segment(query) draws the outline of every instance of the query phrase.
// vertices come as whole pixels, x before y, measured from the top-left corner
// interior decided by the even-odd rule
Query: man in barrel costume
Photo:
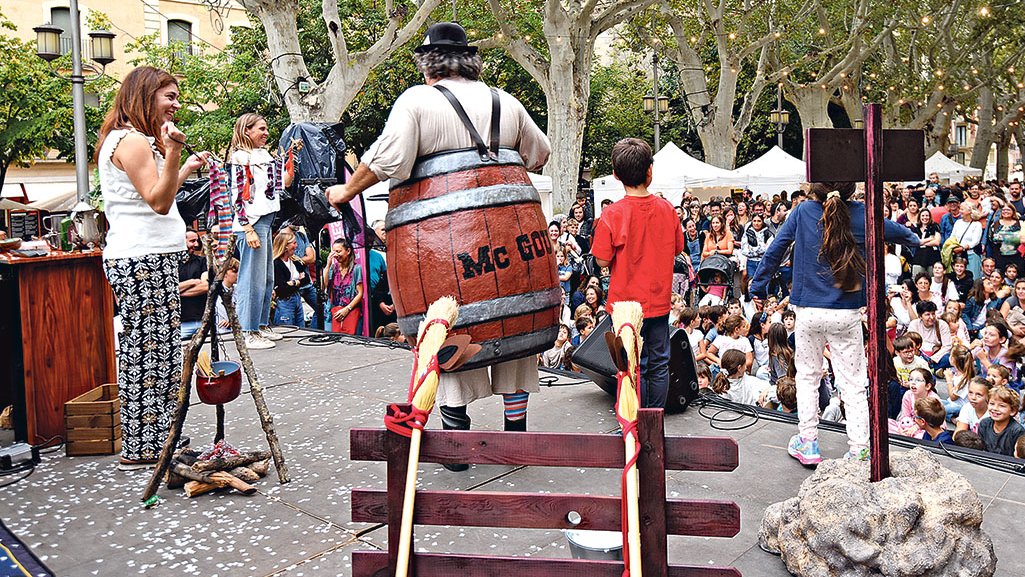
[[[388,236],[388,276],[403,334],[414,335],[426,309],[439,296],[453,295],[461,306],[454,333],[465,332],[484,348],[456,373],[442,375],[437,396],[444,429],[468,430],[471,424],[465,405],[490,394],[503,394],[506,430],[526,431],[527,395],[538,390],[537,353],[547,349],[556,338],[561,300],[556,269],[538,194],[531,185],[526,170],[537,170],[549,159],[550,142],[515,97],[479,82],[482,62],[475,46],[468,46],[465,31],[459,24],[443,22],[430,26],[423,44],[413,51],[426,83],[406,90],[395,103],[382,134],[366,152],[349,182],[328,188],[328,200],[337,207],[381,180],[392,179],[386,228]],[[452,470],[465,470],[467,465],[445,465]]]

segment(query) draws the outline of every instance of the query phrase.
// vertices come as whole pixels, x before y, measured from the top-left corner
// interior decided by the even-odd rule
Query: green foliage
[[[65,103],[70,109],[70,84],[53,76],[44,61],[37,57],[34,43],[23,41],[7,33],[0,33],[0,51],[4,56],[0,61],[0,94],[4,95],[0,101],[0,185],[11,165],[27,166],[35,159],[42,157],[55,144],[61,119],[58,113]],[[0,13],[0,29],[15,30],[13,25]]]

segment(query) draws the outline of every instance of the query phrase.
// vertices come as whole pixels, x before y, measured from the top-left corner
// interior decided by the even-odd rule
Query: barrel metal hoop
[[[554,288],[502,297],[460,305],[458,319],[451,329],[457,329],[505,318],[540,312],[561,305],[562,298],[560,286]],[[403,333],[409,335],[416,335],[425,316],[421,314],[400,317],[397,321]]]
[[[531,184],[500,184],[450,192],[437,197],[404,203],[387,211],[385,229],[388,231],[407,224],[419,222],[427,219],[466,210],[493,208],[514,204],[541,202],[540,195]]]
[[[559,326],[554,325],[541,330],[518,335],[480,342],[482,349],[461,366],[460,370],[469,370],[494,364],[498,358],[502,361],[512,360],[541,352],[550,348],[558,336]],[[515,355],[509,351],[518,351]]]
[[[500,148],[497,159],[493,160],[482,160],[479,154],[475,148],[455,150],[417,158],[409,178],[403,181],[391,180],[389,188],[393,189],[411,184],[422,179],[468,170],[485,166],[508,165],[524,165],[522,157],[517,150],[506,148]]]

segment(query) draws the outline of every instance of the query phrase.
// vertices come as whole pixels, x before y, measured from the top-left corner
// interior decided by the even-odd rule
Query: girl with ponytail
[[[788,453],[805,465],[817,464],[822,460],[818,444],[818,392],[822,369],[824,348],[829,344],[836,383],[846,404],[847,428],[849,448],[847,458],[867,460],[869,441],[866,362],[860,309],[865,306],[865,204],[849,200],[855,189],[854,183],[813,183],[809,192],[809,201],[797,205],[780,228],[755,273],[750,289],[754,299],[765,299],[768,285],[791,246],[794,281],[790,301],[797,313],[794,357],[797,387],[799,430],[789,443]],[[920,240],[910,229],[884,219],[884,240],[917,247]]]

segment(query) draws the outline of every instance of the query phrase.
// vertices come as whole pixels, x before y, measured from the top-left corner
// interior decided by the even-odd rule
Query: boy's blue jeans
[[[643,341],[640,363],[641,367],[641,402],[643,408],[664,408],[667,399],[669,380],[669,331],[668,314],[658,317],[644,318],[640,335]]]

